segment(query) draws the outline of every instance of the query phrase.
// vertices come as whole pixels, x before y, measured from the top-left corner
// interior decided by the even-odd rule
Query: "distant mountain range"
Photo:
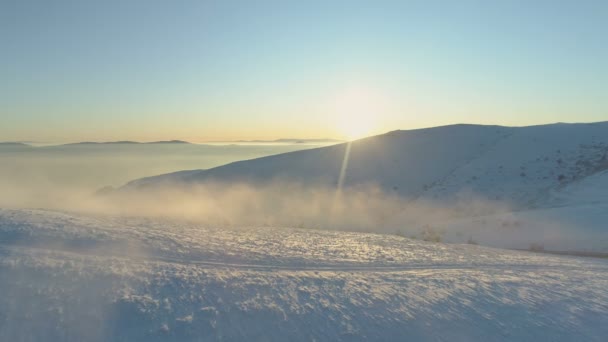
[[[333,139],[300,139],[282,138],[284,139],[268,140],[239,140],[234,142],[243,143],[289,143],[293,144],[304,143],[312,144],[317,143],[323,144],[328,143],[337,143],[344,142],[343,140]]]
[[[184,144],[193,144],[189,142],[181,140],[156,141],[150,142],[141,142],[125,140],[123,141],[117,141],[99,142],[87,141],[63,144],[55,145],[45,145],[48,146],[52,146],[56,147],[61,146],[73,146],[96,145],[134,145],[169,144],[173,145]],[[263,143],[288,144],[327,144],[344,142],[342,140],[330,139],[278,139],[274,140],[243,140],[223,142],[221,143],[250,143],[254,144]],[[0,142],[0,147],[4,146],[21,147],[36,147],[35,145],[19,142]]]
[[[55,145],[43,145],[39,147],[59,147],[74,146],[97,145],[141,145],[164,144],[170,144],[174,145],[183,144],[191,144],[190,142],[179,140],[171,140],[167,141],[142,142],[130,141],[121,141],[99,142],[86,141],[80,142],[63,144]],[[38,147],[30,144],[19,142],[0,142],[0,147]]]
[[[58,146],[62,146],[85,145],[109,145],[118,144],[116,145],[125,144],[191,144],[190,142],[179,140],[172,140],[168,141],[161,141],[147,142],[125,141],[98,142],[91,142],[87,141],[83,142],[71,143],[60,145]]]
[[[0,147],[32,147],[29,145],[24,143],[18,142],[0,142]]]

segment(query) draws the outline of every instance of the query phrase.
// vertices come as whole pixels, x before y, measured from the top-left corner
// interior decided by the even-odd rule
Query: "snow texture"
[[[0,337],[2,341],[369,341],[603,341],[608,334],[608,260],[546,255],[467,245],[431,243],[388,235],[280,228],[245,227],[237,228],[203,227],[193,224],[135,218],[93,217],[39,210],[14,210],[0,209]]]

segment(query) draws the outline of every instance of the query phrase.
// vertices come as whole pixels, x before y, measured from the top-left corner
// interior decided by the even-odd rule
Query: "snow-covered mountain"
[[[553,256],[468,245],[450,245],[420,241],[389,235],[283,228],[213,228],[192,224],[133,218],[92,217],[39,210],[0,210],[0,340],[6,341],[462,341],[604,341],[608,331],[608,259]]]
[[[244,183],[260,186],[274,181],[287,182],[335,189],[342,185],[346,189],[368,184],[379,186],[383,194],[401,199],[393,211],[384,213],[365,230],[421,237],[429,227],[441,236],[442,241],[464,243],[471,239],[478,243],[497,247],[524,248],[537,244],[553,250],[608,252],[608,190],[608,122],[585,124],[557,124],[523,127],[456,125],[405,131],[396,131],[348,143],[237,162],[206,170],[193,170],[140,179],[128,183],[122,190],[148,189],[163,185],[223,184]],[[287,191],[283,195],[286,199],[299,194]],[[360,210],[367,210],[365,203],[359,203]]]
[[[557,124],[523,127],[513,127],[470,125],[457,125],[394,132],[337,145],[237,162],[206,170],[169,174],[141,179],[129,183],[125,188],[141,188],[169,182],[185,183],[242,181],[254,184],[276,180],[293,181],[303,184],[337,186],[344,168],[343,184],[346,188],[361,184],[376,184],[385,191],[410,199],[422,199],[446,201],[474,197],[507,202],[516,209],[542,207],[551,201],[551,193],[608,169],[608,122],[585,124]]]

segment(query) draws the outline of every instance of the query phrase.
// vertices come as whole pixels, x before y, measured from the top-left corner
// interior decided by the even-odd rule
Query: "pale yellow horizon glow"
[[[330,111],[333,118],[333,124],[337,133],[349,140],[354,140],[375,134],[380,128],[380,124],[382,120],[392,113],[393,104],[387,95],[378,89],[367,86],[356,85],[346,89],[335,97],[331,104]]]

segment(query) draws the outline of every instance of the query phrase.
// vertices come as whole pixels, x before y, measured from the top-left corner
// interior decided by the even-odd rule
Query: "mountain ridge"
[[[608,153],[608,122],[568,124],[563,123],[517,127],[489,125],[460,124],[410,130],[397,130],[347,143],[235,162],[205,170],[166,174],[134,180],[126,184],[124,188],[137,188],[163,182],[192,183],[212,181],[227,182],[267,182],[279,179],[317,185],[337,186],[345,154],[350,147],[344,182],[345,188],[368,183],[376,184],[385,191],[413,199],[431,199],[438,200],[462,197],[465,192],[497,200],[508,200],[522,207],[532,207],[539,195],[608,168],[606,157]],[[569,139],[562,139],[565,134]]]
[[[221,181],[266,181],[281,177],[302,182],[319,181],[328,185],[336,185],[347,146],[351,146],[350,164],[347,168],[345,186],[373,181],[386,190],[393,189],[401,195],[412,198],[417,192],[433,194],[430,190],[448,186],[454,187],[454,177],[460,177],[490,160],[495,168],[505,169],[510,160],[502,161],[496,158],[496,154],[503,154],[503,159],[508,159],[517,150],[526,156],[516,161],[525,164],[540,158],[547,159],[552,145],[556,146],[554,155],[559,155],[562,148],[565,154],[572,154],[567,158],[574,158],[578,165],[589,164],[586,170],[580,170],[578,177],[588,173],[598,163],[593,158],[593,153],[605,153],[608,149],[608,122],[587,124],[555,124],[519,127],[461,124],[411,130],[397,130],[347,143],[236,162],[198,172],[191,172],[182,178],[171,173],[132,181],[127,186],[152,184],[156,181],[198,182],[211,179]],[[550,170],[548,175],[559,178],[561,170],[565,173],[570,160],[552,156],[560,165],[559,170]],[[578,140],[559,145],[555,138],[564,134],[574,135]],[[533,144],[543,144],[542,149],[535,151],[539,156],[530,157],[523,147],[533,148]],[[397,162],[398,158],[406,158],[425,168],[416,170],[411,164]],[[577,158],[574,153],[584,147],[591,152]],[[517,172],[520,177],[526,177],[524,165],[519,165],[521,171]],[[574,174],[565,175],[559,182],[567,182]],[[435,172],[435,177],[425,177],[425,171]],[[435,162],[433,160],[452,159],[447,163]],[[296,165],[304,168],[306,172],[296,169]],[[444,172],[438,172],[433,168],[440,168]],[[399,191],[403,185],[407,189]],[[429,181],[418,184],[425,179]],[[497,171],[497,175],[505,172]]]
[[[86,141],[56,145],[52,146],[68,146],[91,145],[108,145],[131,144],[135,145],[142,144],[140,145],[153,144],[193,144],[187,141],[179,140],[158,141],[146,142],[142,142],[125,140],[123,141],[112,141],[102,142]]]
[[[25,143],[19,142],[14,142],[9,141],[5,142],[0,142],[0,147],[4,146],[5,147],[33,147],[30,145]]]

